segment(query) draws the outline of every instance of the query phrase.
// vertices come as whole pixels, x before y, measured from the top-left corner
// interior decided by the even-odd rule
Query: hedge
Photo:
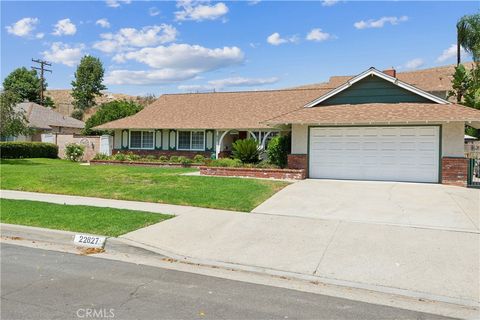
[[[0,142],[0,158],[5,158],[58,158],[58,146],[54,144],[50,143],[34,142]]]

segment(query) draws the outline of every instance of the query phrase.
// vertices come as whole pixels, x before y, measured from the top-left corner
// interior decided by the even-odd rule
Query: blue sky
[[[332,75],[357,74],[371,66],[381,69],[393,67],[401,71],[455,63],[455,23],[461,16],[479,12],[478,1],[464,2],[425,1],[421,2],[399,1],[386,2],[308,1],[223,1],[145,1],[110,0],[102,1],[1,1],[1,80],[16,67],[31,67],[31,58],[41,58],[52,62],[53,74],[46,74],[50,89],[69,88],[79,59],[86,54],[100,57],[105,67],[105,81],[108,91],[138,95],[219,90],[224,91],[272,89],[326,81]]]

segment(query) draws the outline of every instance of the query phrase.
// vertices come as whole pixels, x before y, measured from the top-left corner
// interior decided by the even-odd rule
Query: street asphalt
[[[1,244],[1,319],[90,319],[94,318],[113,319],[448,319],[443,317],[401,309],[360,302],[286,289],[222,279],[218,278],[92,257],[36,249],[13,245]]]

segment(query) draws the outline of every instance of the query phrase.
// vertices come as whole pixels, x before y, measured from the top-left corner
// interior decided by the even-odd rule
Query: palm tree
[[[468,52],[472,54],[473,59],[476,63],[480,58],[480,14],[474,14],[472,15],[466,15],[461,18],[457,23],[457,65],[461,64],[461,46]]]

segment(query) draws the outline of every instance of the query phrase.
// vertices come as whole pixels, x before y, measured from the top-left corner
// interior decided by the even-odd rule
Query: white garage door
[[[413,126],[397,127],[391,126],[389,127],[319,127],[310,129],[309,172],[309,178],[315,178],[400,181],[425,182],[438,182],[439,160],[439,126]]]

